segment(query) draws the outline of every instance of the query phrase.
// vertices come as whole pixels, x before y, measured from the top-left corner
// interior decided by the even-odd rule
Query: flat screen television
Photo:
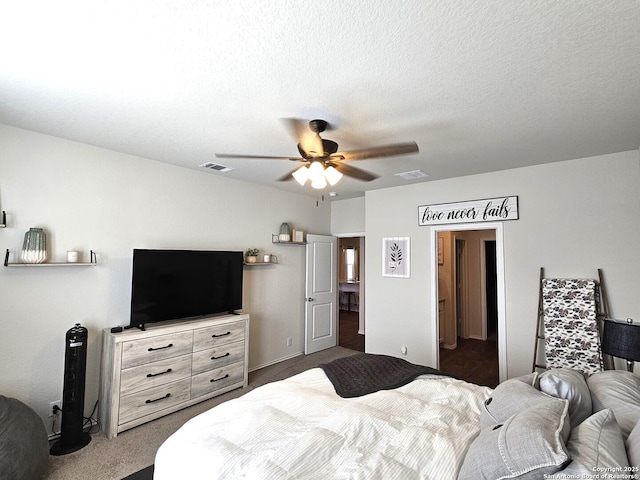
[[[133,249],[133,264],[130,325],[143,328],[144,324],[168,320],[186,319],[222,313],[232,313],[242,308],[243,266],[243,252],[237,251],[168,250]]]

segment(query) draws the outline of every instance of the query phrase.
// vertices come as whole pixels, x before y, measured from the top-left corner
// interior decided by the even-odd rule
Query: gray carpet
[[[261,385],[286,378],[335,359],[357,353],[356,351],[340,347],[334,347],[311,355],[299,356],[249,373],[249,386],[245,389],[238,389],[119,434],[115,439],[109,440],[101,433],[92,435],[91,443],[79,451],[63,456],[50,456],[48,468],[45,480],[76,480],[82,478],[94,480],[118,480],[136,474],[126,480],[150,480],[151,469],[155,459],[155,453],[164,440],[191,418],[229,399],[236,398]]]

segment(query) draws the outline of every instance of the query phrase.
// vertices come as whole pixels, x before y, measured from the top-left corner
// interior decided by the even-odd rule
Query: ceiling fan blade
[[[295,118],[284,118],[283,120],[287,125],[295,139],[297,140],[300,153],[306,158],[318,158],[324,156],[324,149],[322,140],[319,134],[312,132],[309,127],[307,121]]]
[[[286,174],[281,177],[277,178],[276,181],[289,181],[294,180],[294,178],[293,173],[297,171],[300,167],[295,167],[297,168],[293,170]]]
[[[252,155],[242,154],[226,154],[224,153],[220,154],[216,153],[215,156],[218,158],[234,158],[257,159],[275,159],[297,161],[304,161],[304,159],[297,157],[273,156]]]
[[[355,178],[364,181],[371,181],[377,179],[379,176],[370,172],[342,163],[334,162],[330,162],[326,165],[330,165],[332,166],[341,173],[347,176]]]
[[[408,142],[406,143],[392,144],[384,146],[369,148],[365,149],[341,152],[337,152],[331,155],[332,159],[336,158],[345,161],[360,160],[374,158],[403,155],[415,153],[419,152],[419,148],[415,142]]]

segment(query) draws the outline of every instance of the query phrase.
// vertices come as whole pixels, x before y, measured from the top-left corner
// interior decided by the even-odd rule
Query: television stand
[[[99,410],[100,424],[107,437],[114,438],[121,432],[234,389],[248,386],[248,364],[249,314],[236,314],[147,325],[145,330],[131,326],[126,330],[119,333],[112,333],[109,328],[103,330],[103,342]]]

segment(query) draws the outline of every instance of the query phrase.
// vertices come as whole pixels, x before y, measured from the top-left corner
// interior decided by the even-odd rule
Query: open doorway
[[[484,240],[485,276],[486,319],[487,329],[487,338],[497,342],[498,328],[497,282],[496,255],[496,244],[495,240]]]
[[[495,387],[506,373],[500,370],[500,357],[504,355],[504,339],[500,337],[504,330],[504,319],[503,266],[498,251],[502,252],[502,229],[468,225],[435,231],[437,267],[432,270],[436,284],[438,307],[438,365],[441,370],[454,374],[474,383]]]
[[[358,351],[364,352],[364,277],[364,237],[341,237],[338,242],[339,294],[339,314],[338,318],[339,324],[338,330],[339,334],[338,345]]]

